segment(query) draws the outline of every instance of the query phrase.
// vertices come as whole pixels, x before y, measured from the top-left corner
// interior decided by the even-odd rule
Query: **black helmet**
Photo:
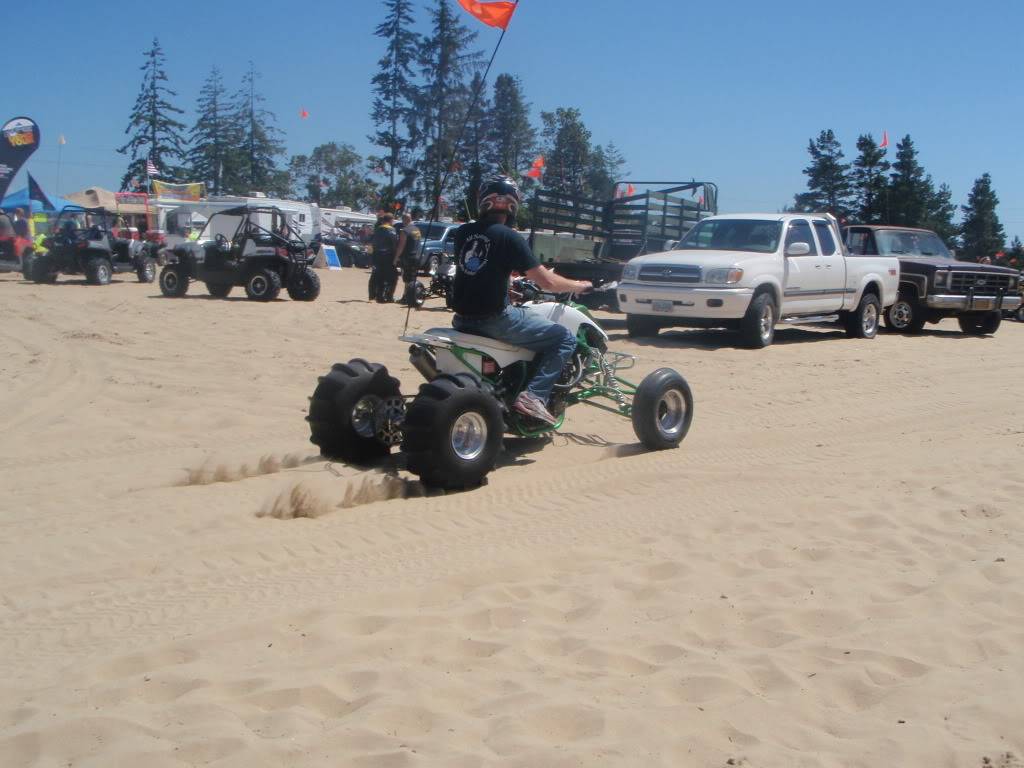
[[[492,212],[506,213],[513,222],[522,199],[521,191],[513,178],[506,176],[497,176],[481,184],[478,199],[478,215],[482,217],[486,214]]]

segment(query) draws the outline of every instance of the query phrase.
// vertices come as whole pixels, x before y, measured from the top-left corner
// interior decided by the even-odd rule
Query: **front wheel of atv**
[[[96,257],[89,260],[86,265],[85,272],[87,283],[95,285],[106,285],[110,283],[113,272],[111,263],[108,259],[101,257]]]
[[[189,280],[187,273],[183,266],[179,264],[172,264],[164,267],[159,276],[159,283],[162,294],[166,297],[173,298],[179,298],[185,296],[188,290]]]
[[[365,463],[388,455],[398,436],[394,430],[395,416],[402,406],[399,381],[389,375],[387,369],[379,364],[371,364],[362,359],[354,359],[345,364],[335,364],[326,376],[321,377],[311,399],[307,419],[311,432],[310,441],[319,447],[324,456],[355,463]]]
[[[245,285],[245,290],[249,299],[257,301],[269,302],[277,298],[282,288],[281,276],[274,270],[268,268],[258,270],[250,275]]]
[[[157,272],[157,265],[155,259],[148,257],[143,257],[137,267],[136,272],[139,283],[151,283],[155,280]]]
[[[287,291],[290,298],[296,301],[305,301],[309,302],[317,299],[320,293],[321,285],[319,277],[311,267],[305,267],[295,275],[293,279],[288,286]]]
[[[233,287],[231,283],[222,283],[206,282],[206,287],[210,295],[215,298],[225,298],[230,294]]]
[[[633,401],[632,418],[635,433],[645,447],[652,450],[675,448],[685,437],[692,423],[694,405],[690,387],[681,374],[671,368],[660,368],[647,375],[639,385]]]
[[[496,398],[484,389],[476,377],[467,372],[453,375],[443,374],[421,386],[418,394],[408,408],[404,423],[402,449],[405,454],[409,471],[417,475],[425,485],[449,489],[478,486],[493,467],[501,450],[504,425],[501,408]]]
[[[50,257],[43,255],[39,255],[32,259],[29,263],[27,267],[30,273],[30,277],[33,282],[41,284],[56,282],[58,274],[56,270],[52,266]]]

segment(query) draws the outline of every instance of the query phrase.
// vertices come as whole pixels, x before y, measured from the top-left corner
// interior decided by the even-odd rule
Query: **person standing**
[[[378,218],[378,222],[371,239],[373,268],[370,277],[369,290],[369,296],[371,301],[375,300],[379,303],[387,303],[393,299],[397,276],[395,266],[398,238],[393,226],[393,215],[389,213],[383,213]]]
[[[405,288],[401,303],[411,306],[415,306],[415,291],[417,279],[420,253],[422,242],[422,233],[413,223],[412,214],[406,213],[402,216],[403,226],[398,242],[399,263],[402,271],[402,278]]]
[[[13,224],[14,231],[16,236],[25,239],[31,239],[29,223],[26,218],[26,214],[24,209],[19,207],[15,209],[14,213]]]

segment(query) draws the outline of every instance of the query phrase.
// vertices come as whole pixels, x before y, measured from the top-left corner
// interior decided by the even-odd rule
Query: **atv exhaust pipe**
[[[427,381],[431,381],[436,378],[439,374],[436,363],[436,357],[429,349],[416,345],[410,345],[410,362],[424,377]]]

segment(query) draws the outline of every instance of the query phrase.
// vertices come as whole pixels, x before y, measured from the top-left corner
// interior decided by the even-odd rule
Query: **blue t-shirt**
[[[508,303],[508,285],[512,271],[524,273],[540,264],[522,235],[502,223],[473,222],[462,226],[457,230],[454,241],[456,268],[453,292],[452,308],[458,315],[489,315],[501,312]]]

